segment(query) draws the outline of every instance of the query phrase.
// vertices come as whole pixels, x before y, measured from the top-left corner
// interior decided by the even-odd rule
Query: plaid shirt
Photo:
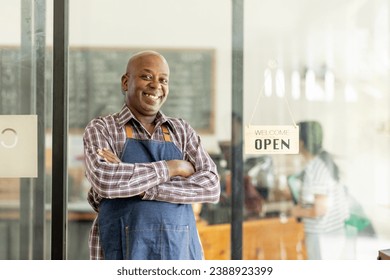
[[[95,211],[99,211],[99,204],[102,199],[112,199],[136,196],[144,192],[143,200],[154,200],[185,204],[198,203],[215,203],[219,201],[220,191],[219,178],[215,164],[202,146],[200,138],[192,127],[182,119],[170,118],[159,112],[156,117],[155,130],[152,135],[137,121],[125,104],[119,113],[93,119],[87,126],[83,135],[86,175],[91,185],[88,195],[88,201]],[[139,139],[150,139],[160,141],[164,141],[161,124],[166,123],[170,133],[172,141],[183,154],[183,159],[191,162],[195,168],[196,172],[188,178],[179,177],[169,178],[167,163],[163,161],[130,164],[126,163],[113,164],[105,161],[98,155],[97,150],[105,148],[110,150],[120,158],[122,154],[126,139],[125,124],[131,123],[133,130],[133,137]],[[89,239],[90,259],[104,259],[99,237],[99,229],[96,216],[91,229]]]

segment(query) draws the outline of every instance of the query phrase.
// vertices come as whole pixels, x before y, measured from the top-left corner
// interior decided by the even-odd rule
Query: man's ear
[[[126,92],[128,89],[128,76],[125,74],[123,74],[121,78],[121,84],[122,92]]]

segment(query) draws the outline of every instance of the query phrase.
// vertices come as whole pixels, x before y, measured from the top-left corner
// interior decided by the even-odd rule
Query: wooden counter
[[[378,254],[378,258],[376,259],[381,260],[390,260],[390,249],[387,249],[383,250],[379,250]]]
[[[270,218],[244,222],[243,227],[243,260],[297,260],[306,259],[306,252],[304,244],[304,235],[303,224],[297,222],[293,218],[282,220],[278,218]],[[223,224],[219,225],[199,225],[198,229],[206,260],[229,260],[231,255],[230,248],[230,224]]]

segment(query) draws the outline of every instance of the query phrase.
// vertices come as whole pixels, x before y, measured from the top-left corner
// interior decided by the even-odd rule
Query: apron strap
[[[132,126],[128,124],[126,125],[125,126],[127,138],[132,138],[133,130],[132,131]]]
[[[167,142],[171,142],[171,139],[169,131],[167,127],[165,127],[167,126],[163,124],[161,127],[162,127],[162,128],[164,139]]]
[[[166,142],[170,142],[172,141],[170,135],[169,131],[166,125],[164,124],[162,125],[161,126],[162,130],[164,139]],[[133,138],[133,131],[132,126],[128,124],[129,125],[125,125],[125,127],[127,138]]]

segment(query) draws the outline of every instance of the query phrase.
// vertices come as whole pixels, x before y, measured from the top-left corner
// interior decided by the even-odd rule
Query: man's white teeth
[[[156,100],[160,97],[156,95],[146,94],[144,95],[155,100]]]

